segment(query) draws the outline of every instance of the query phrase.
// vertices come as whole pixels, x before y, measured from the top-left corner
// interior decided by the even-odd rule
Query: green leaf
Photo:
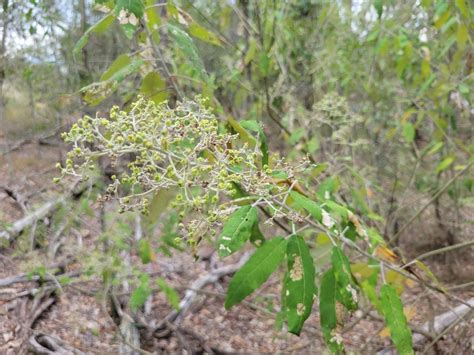
[[[256,247],[260,247],[265,241],[265,237],[264,236],[260,230],[258,223],[254,223],[254,225],[252,229],[252,233],[250,237],[250,239],[251,243],[255,245]]]
[[[284,298],[285,309],[284,310],[288,323],[288,331],[299,336],[305,321],[311,313],[314,298],[316,297],[317,289],[314,281],[315,275],[314,263],[308,247],[303,238],[298,235],[294,235],[289,238],[287,248],[288,270],[285,277],[282,294]]]
[[[146,218],[152,224],[156,223],[162,213],[166,210],[168,206],[170,201],[175,197],[176,191],[170,188],[171,189],[166,189],[158,190],[154,195],[151,200],[149,204],[149,212]]]
[[[109,67],[102,75],[100,79],[102,81],[108,80],[109,79],[116,73],[120,70],[129,65],[133,62],[127,54],[122,54],[115,59]]]
[[[144,5],[142,0],[117,0],[116,3],[115,13],[118,16],[121,10],[124,9],[132,13],[139,18],[143,17],[144,11]]]
[[[139,310],[137,309],[144,305],[146,301],[151,294],[151,290],[149,286],[149,277],[147,274],[143,274],[140,279],[140,283],[138,287],[132,292],[130,299],[130,308],[134,311]]]
[[[249,41],[248,49],[245,55],[244,60],[245,65],[247,65],[254,59],[257,52],[258,47],[257,46],[257,41],[253,38],[252,37]]]
[[[303,128],[299,128],[295,130],[294,130],[288,139],[288,144],[293,145],[295,145],[301,141],[301,140],[304,136],[306,132],[307,131]]]
[[[148,29],[155,44],[159,44],[161,39],[160,37],[159,28],[161,24],[161,20],[158,14],[158,10],[155,6],[155,0],[146,0],[145,7],[146,5],[144,18],[146,21],[146,25]]]
[[[244,121],[240,121],[240,125],[245,129],[258,133],[258,139],[260,140],[261,144],[260,143],[260,148],[262,155],[262,166],[267,165],[268,165],[268,158],[269,154],[268,151],[268,145],[267,138],[260,123],[254,120],[242,120]]]
[[[437,152],[444,146],[444,142],[437,142],[430,148],[426,154],[428,156],[433,154]]]
[[[91,33],[102,33],[114,22],[114,17],[111,13],[105,16],[95,24],[88,28],[78,41],[76,43],[73,49],[73,54],[76,55],[83,49],[88,42],[90,38]]]
[[[266,52],[267,51],[261,51],[259,57],[259,68],[262,75],[262,77],[267,77],[270,71],[270,58]]]
[[[333,212],[337,214],[341,217],[345,219],[349,217],[349,213],[351,213],[347,208],[331,200],[326,200],[325,203],[329,209]]]
[[[220,257],[228,256],[240,248],[251,236],[254,225],[257,221],[258,217],[256,208],[250,205],[246,205],[241,207],[231,215],[225,224],[221,233],[218,239],[218,253]]]
[[[413,142],[413,141],[415,137],[415,129],[412,123],[408,122],[404,124],[403,125],[403,133],[406,140],[409,143]]]
[[[467,0],[455,0],[456,7],[458,8],[463,17],[468,18],[469,18],[469,8],[467,4]]]
[[[445,170],[454,162],[455,158],[452,156],[448,156],[439,163],[436,168],[436,173],[438,174],[444,171]]]
[[[464,49],[469,38],[469,30],[467,26],[463,23],[459,23],[456,35],[457,44],[460,49]]]
[[[156,103],[162,102],[166,100],[168,96],[166,89],[166,85],[165,81],[161,77],[161,75],[157,72],[150,72],[143,78],[142,83],[140,89],[140,93]]]
[[[336,309],[336,281],[333,269],[327,270],[322,277],[320,287],[319,307],[320,313],[320,322],[324,338],[326,343],[333,353],[341,353],[343,350],[343,345],[338,343],[334,337],[334,332],[338,324]]]
[[[320,183],[318,188],[317,195],[321,200],[329,200],[333,194],[337,191],[338,187],[338,180],[331,177],[328,177]]]
[[[166,280],[160,277],[156,279],[156,283],[160,289],[164,293],[166,298],[168,302],[175,310],[179,310],[179,302],[180,300],[179,295],[176,290],[169,285],[166,281]]]
[[[201,40],[209,43],[214,45],[221,46],[221,42],[218,36],[209,30],[203,27],[197,23],[193,21],[189,26],[189,33],[193,36]]]
[[[459,90],[461,94],[465,95],[469,94],[470,91],[469,86],[466,85],[462,83],[459,86]]]
[[[412,337],[411,331],[407,324],[407,320],[404,313],[402,303],[394,287],[388,284],[386,284],[381,287],[380,296],[380,302],[384,317],[391,334],[391,337],[397,349],[400,354],[413,354]]]
[[[377,13],[379,19],[380,19],[383,13],[383,0],[374,0],[373,3],[375,9]]]
[[[283,237],[276,237],[267,241],[259,248],[255,252],[238,272],[234,276],[230,282],[225,303],[225,308],[229,309],[234,305],[239,303],[263,284],[276,269],[283,259],[285,254],[287,242]]]
[[[142,263],[146,264],[151,262],[153,257],[152,249],[150,245],[150,242],[146,239],[141,239],[138,244],[138,252]]]
[[[196,47],[191,37],[184,31],[180,28],[168,22],[168,32],[172,38],[175,42],[177,46],[184,54],[187,59],[193,64],[194,68],[193,68],[199,77],[204,81],[208,82],[208,77],[206,72],[202,61],[199,55]]]
[[[294,200],[295,205],[297,208],[301,208],[305,210],[310,213],[313,218],[320,222],[322,221],[322,209],[317,203],[295,191],[291,191],[290,193],[290,197]]]
[[[336,280],[337,286],[337,298],[347,309],[352,310],[357,309],[357,302],[356,287],[351,273],[349,261],[346,256],[340,248],[335,245],[332,250],[332,255],[331,257],[334,274]]]
[[[252,148],[256,147],[256,141],[254,137],[252,137],[247,130],[243,128],[239,122],[233,118],[229,116],[227,119],[228,124],[229,124],[234,131],[238,133],[240,138]]]

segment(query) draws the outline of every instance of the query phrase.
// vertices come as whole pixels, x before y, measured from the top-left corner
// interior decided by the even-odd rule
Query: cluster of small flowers
[[[140,96],[128,112],[120,111],[117,107],[113,107],[108,118],[86,116],[77,122],[62,138],[73,146],[68,155],[65,166],[61,168],[62,176],[69,175],[87,178],[89,170],[94,169],[98,158],[106,156],[116,164],[126,162],[128,169],[112,177],[112,182],[107,189],[107,196],[117,197],[123,210],[138,209],[147,214],[149,207],[150,196],[163,189],[175,189],[177,192],[170,206],[180,211],[182,219],[190,215],[191,211],[206,215],[205,219],[195,220],[186,224],[188,238],[192,238],[200,230],[211,231],[233,211],[232,204],[218,204],[225,198],[233,198],[238,194],[237,185],[251,196],[255,196],[262,201],[269,199],[288,190],[288,186],[280,186],[274,183],[273,171],[266,166],[262,167],[259,163],[261,156],[260,151],[239,140],[239,136],[223,131],[217,119],[207,107],[205,100],[199,97],[192,101],[178,102],[174,108],[170,108],[167,103],[157,104]],[[278,160],[273,162],[274,167],[292,174],[297,173],[298,167],[292,167],[282,161]]]

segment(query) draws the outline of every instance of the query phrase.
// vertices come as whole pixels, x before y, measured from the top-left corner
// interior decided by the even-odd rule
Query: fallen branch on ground
[[[29,350],[36,354],[61,355],[81,355],[85,354],[85,353],[71,346],[60,339],[52,337],[48,335],[41,333],[33,335],[29,338]]]
[[[172,311],[165,319],[166,322],[175,322],[178,318],[182,318],[192,305],[197,294],[197,290],[199,290],[203,288],[207,285],[215,282],[224,276],[234,273],[242,267],[244,263],[248,260],[249,254],[245,252],[237,263],[224,266],[214,270],[207,274],[202,276],[195,281],[186,292],[184,296],[179,305],[179,311]]]
[[[5,230],[0,232],[0,240],[11,241],[20,234],[27,228],[33,224],[33,223],[46,217],[60,205],[64,203],[67,199],[63,196],[48,202],[30,214],[13,223],[12,225]]]

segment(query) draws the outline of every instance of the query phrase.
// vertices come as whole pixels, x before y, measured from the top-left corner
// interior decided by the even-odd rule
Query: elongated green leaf
[[[291,193],[290,191],[290,196],[294,201],[297,208],[301,208],[304,209],[311,214],[311,216],[321,223],[322,219],[322,209],[317,203],[306,197],[294,191],[292,191]]]
[[[403,125],[403,133],[406,141],[409,143],[413,142],[413,141],[415,137],[415,129],[412,123],[408,122]]]
[[[288,270],[285,277],[282,294],[284,298],[285,312],[288,323],[288,331],[294,334],[299,335],[303,327],[305,320],[309,317],[317,290],[314,279],[315,275],[314,263],[308,247],[303,238],[303,237],[296,235],[289,237],[287,248]]]
[[[168,22],[168,32],[175,42],[178,47],[184,54],[187,59],[190,60],[194,67],[194,69],[198,75],[203,81],[207,81],[208,77],[206,72],[202,61],[199,55],[196,47],[191,37],[184,31],[180,28]]]
[[[166,90],[166,85],[165,81],[161,77],[161,75],[157,72],[150,72],[143,78],[142,83],[140,89],[140,93],[156,103],[162,102],[167,99],[168,94]]]
[[[464,17],[467,18],[469,18],[469,7],[467,4],[467,0],[456,0],[455,2],[456,6]]]
[[[268,165],[268,155],[269,157],[268,148],[268,144],[266,136],[261,125],[261,124],[254,120],[242,120],[244,121],[240,121],[240,125],[244,128],[251,131],[258,133],[260,142],[260,148],[262,155],[262,166],[267,165]]]
[[[142,0],[117,0],[116,3],[116,7],[115,9],[117,17],[122,9],[132,13],[139,18],[143,16],[144,12],[144,4]]]
[[[149,204],[149,212],[146,218],[151,224],[155,224],[159,218],[162,213],[166,210],[168,206],[170,201],[175,197],[176,191],[170,188],[171,189],[166,189],[158,190],[154,195],[151,200]]]
[[[168,284],[165,279],[161,278],[156,278],[156,283],[163,293],[164,293],[166,298],[168,302],[175,310],[179,310],[179,301],[180,299],[178,294],[177,291]]]
[[[144,305],[147,299],[151,294],[151,290],[149,286],[149,277],[147,274],[143,274],[140,279],[140,283],[138,287],[132,292],[130,299],[130,308],[134,311],[135,311],[140,307]]]
[[[142,0],[117,0],[115,10],[115,14],[124,32],[130,40],[133,36],[133,35],[138,27],[140,20],[144,14],[144,4]]]
[[[347,309],[352,310],[357,309],[357,295],[354,282],[353,283],[350,267],[349,261],[346,256],[343,252],[339,247],[335,246],[332,250],[332,254],[331,259],[337,286],[337,298]]]
[[[156,0],[146,0],[146,6],[144,19],[146,20],[146,25],[150,33],[152,38],[156,45],[160,43],[161,39],[160,37],[159,28],[161,24],[161,20],[158,13],[157,8],[153,6]]]
[[[320,286],[320,297],[319,301],[320,317],[320,321],[323,332],[323,335],[326,343],[333,353],[339,353],[343,351],[343,344],[339,340],[337,336],[336,327],[338,326],[338,322],[336,308],[336,292],[337,288],[336,281],[333,269],[332,268],[325,272],[322,278]]]
[[[440,173],[447,169],[454,161],[456,159],[452,156],[448,156],[440,162],[436,168],[436,173]]]
[[[400,354],[413,354],[412,339],[411,331],[407,324],[407,320],[404,313],[402,303],[394,287],[388,284],[384,284],[381,289],[380,294],[381,307],[383,311],[384,317],[391,334],[391,337],[397,349]]]
[[[242,127],[238,121],[233,118],[229,116],[227,119],[227,121],[234,131],[238,133],[240,138],[252,148],[256,147],[256,142],[255,138],[251,136],[247,130]]]
[[[141,239],[138,244],[138,253],[142,262],[142,263],[146,264],[151,262],[154,256],[153,253],[150,243],[147,239]]]
[[[349,217],[349,213],[350,211],[346,208],[331,200],[324,201],[331,211],[337,214],[341,217],[345,219],[346,219]]]
[[[116,58],[108,68],[102,75],[101,77],[101,81],[104,81],[110,79],[114,74],[128,65],[133,61],[130,58],[127,54],[122,54]]]
[[[268,241],[258,248],[246,263],[234,276],[230,282],[225,303],[225,308],[228,309],[237,304],[263,284],[276,269],[283,259],[285,254],[287,242],[283,237],[276,237]]]
[[[135,59],[129,64],[125,66],[113,74],[108,80],[109,81],[115,81],[120,83],[121,82],[128,76],[133,73],[139,70],[140,67],[144,64],[144,60],[140,58],[136,58],[138,59]]]
[[[251,232],[250,240],[256,247],[260,247],[265,241],[265,237],[264,236],[260,230],[258,223],[254,223],[254,225],[252,229],[252,234]]]
[[[257,223],[257,212],[256,208],[249,205],[241,207],[231,215],[225,224],[221,233],[218,239],[218,254],[222,257],[228,256],[240,248],[250,237],[255,223]]]
[[[196,22],[192,22],[189,26],[189,33],[193,36],[203,41],[210,43],[214,45],[221,46],[221,42],[218,36],[209,30],[203,27],[197,23]]]
[[[73,54],[76,55],[86,46],[89,40],[91,33],[102,33],[114,22],[114,17],[111,13],[105,16],[95,24],[88,28],[82,36],[76,43],[73,49]]]

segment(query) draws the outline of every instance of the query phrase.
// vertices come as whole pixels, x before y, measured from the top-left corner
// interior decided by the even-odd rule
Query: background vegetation
[[[307,351],[318,352],[323,337],[332,352],[347,350],[364,353],[390,347],[377,322],[384,318],[398,351],[470,352],[473,287],[474,183],[473,175],[474,91],[473,5],[468,0],[280,1],[29,0],[1,0],[0,23],[0,174],[2,238],[3,287],[10,286],[4,305],[19,301],[30,311],[19,316],[22,330],[0,340],[1,349],[39,351],[54,345],[69,351],[151,352],[156,351]],[[229,308],[255,291],[240,307],[253,309],[258,320],[268,316],[277,322],[259,332],[235,316],[228,324],[240,324],[241,341],[210,337],[216,324],[186,324],[194,319],[190,306],[203,294],[212,300],[202,307],[227,318],[235,313],[223,311],[227,277],[235,272],[225,304]],[[79,335],[58,333],[39,318],[45,310],[57,307],[52,319],[70,318],[60,304],[69,294],[94,299],[94,307],[108,323],[89,327]],[[311,315],[280,295],[282,289],[292,291],[288,280],[295,263],[293,247],[304,262],[304,279],[313,280],[305,292],[318,294]],[[225,245],[226,232],[254,241],[267,239],[261,248],[239,245],[243,250],[226,261],[213,254],[216,238]],[[186,170],[179,159],[164,166],[176,172],[146,176],[144,168],[165,157],[188,156],[193,165],[193,153],[204,177]],[[193,150],[204,137],[235,150],[233,157],[214,160]],[[440,312],[464,304],[464,319],[437,327],[428,321]],[[202,191],[189,198],[177,171],[191,175]],[[254,278],[249,275],[268,250],[279,255]],[[95,168],[86,182],[78,180],[79,166],[89,155]],[[195,131],[174,127],[183,111],[199,123]],[[174,139],[177,132],[187,138],[171,146],[156,140],[165,134]],[[350,290],[328,301],[327,284]],[[242,229],[231,224],[247,218],[255,207],[255,222]],[[255,203],[238,206],[245,194],[258,197]],[[446,337],[455,327],[463,340],[457,343]],[[358,296],[358,311],[350,298],[352,287]],[[275,271],[263,292],[255,290]],[[20,309],[12,305],[5,314],[12,317]],[[360,341],[360,334],[374,333],[368,342]],[[147,151],[165,152],[163,156],[147,155]],[[188,273],[173,273],[180,264]],[[10,335],[7,320],[1,333]],[[337,234],[349,230],[348,241]],[[287,336],[286,331],[301,334],[301,338]],[[403,262],[412,266],[398,273]],[[397,303],[393,309],[383,308],[386,303]],[[252,342],[251,332],[263,340]],[[65,144],[59,137],[69,131]],[[236,284],[249,291],[236,292]]]

